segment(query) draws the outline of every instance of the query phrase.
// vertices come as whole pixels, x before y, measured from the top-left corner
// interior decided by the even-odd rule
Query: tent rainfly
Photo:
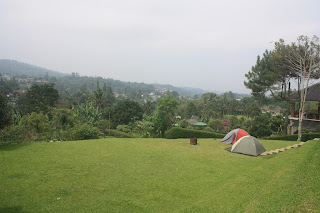
[[[235,153],[239,153],[253,156],[257,156],[266,151],[266,150],[263,145],[262,145],[258,139],[252,136],[245,136],[241,138],[238,141],[232,145],[231,152]]]
[[[222,143],[229,144],[233,144],[241,138],[245,136],[249,136],[249,135],[245,130],[241,129],[237,128],[239,129],[235,129],[229,132],[221,141]]]

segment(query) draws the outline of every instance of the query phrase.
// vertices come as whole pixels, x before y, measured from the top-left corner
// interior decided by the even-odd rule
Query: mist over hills
[[[162,90],[175,91],[181,95],[188,97],[192,97],[196,95],[200,96],[204,93],[209,92],[213,92],[217,94],[224,93],[217,91],[208,91],[201,89],[197,88],[181,87],[177,87],[170,85],[166,85],[154,83],[155,84],[149,84],[133,82],[126,82],[109,78],[96,77],[84,76],[80,76],[76,73],[68,74],[62,73],[33,65],[14,60],[4,59],[0,59],[0,74],[5,75],[5,74],[18,77],[24,76],[38,78],[47,76],[56,78],[55,83],[59,90],[72,90],[79,89],[82,84],[86,84],[88,88],[93,90],[96,89],[96,82],[99,81],[101,86],[105,83],[109,86],[111,86],[114,91],[126,91],[141,90],[141,92],[148,93],[153,92],[157,90],[157,88],[161,88]],[[237,94],[238,98],[239,97],[247,96],[247,94]]]

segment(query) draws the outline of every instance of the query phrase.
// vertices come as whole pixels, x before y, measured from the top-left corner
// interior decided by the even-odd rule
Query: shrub
[[[210,132],[205,131],[188,129],[178,128],[172,128],[165,132],[165,134],[166,138],[170,139],[183,138],[223,138],[224,136],[224,134],[222,134]]]
[[[98,129],[99,127],[99,130],[103,133],[105,133],[105,129],[109,127],[109,121],[104,119],[105,120],[100,120],[95,123],[95,125]]]
[[[248,129],[248,133],[253,136],[258,137],[264,137],[269,136],[272,134],[271,123],[271,115],[270,113],[266,113],[264,114],[259,114],[261,115],[254,117],[250,122],[249,121],[250,125]]]
[[[209,127],[206,127],[202,130],[204,131],[211,132],[215,132],[214,129],[213,129]]]
[[[65,130],[74,126],[75,126],[78,121],[75,118],[73,111],[69,109],[53,109],[49,114],[49,118],[52,117],[51,122],[52,127],[53,127],[58,130],[60,129]]]
[[[38,133],[26,130],[28,129],[22,126],[9,126],[0,131],[0,144],[9,144],[24,143],[32,141],[36,141],[41,140],[41,138]]]
[[[223,129],[224,126],[221,120],[217,119],[213,119],[215,120],[210,120],[208,124],[208,127],[212,128],[215,132],[217,132],[222,129]]]
[[[49,121],[48,117],[45,115],[41,113],[36,113],[34,112],[30,114],[32,115],[24,115],[20,121],[19,124],[19,126],[23,127],[29,130],[34,132],[41,133],[48,132],[50,128]]]
[[[297,141],[298,137],[299,136],[295,134],[295,135],[278,136],[274,136],[264,138],[266,139],[273,140],[280,140],[293,141]],[[320,132],[316,132],[318,133],[310,133],[302,134],[302,136],[301,140],[304,141],[313,140],[315,138],[320,138]]]
[[[127,125],[118,125],[116,128],[117,130],[123,132],[127,133],[131,132],[131,130],[129,126]]]
[[[91,139],[95,139],[99,138],[100,131],[99,130],[99,129],[88,124],[84,124],[78,127],[74,127],[76,128],[72,129],[72,139],[75,140],[82,140]]]
[[[118,137],[123,138],[137,138],[137,136],[132,135],[128,133],[122,132],[117,130],[111,129],[110,130],[108,129],[107,128],[106,133],[108,136],[110,131],[110,136]]]

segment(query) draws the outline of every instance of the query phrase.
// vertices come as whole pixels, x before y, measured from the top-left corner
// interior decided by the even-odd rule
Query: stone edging
[[[307,142],[300,142],[302,143],[291,145],[293,146],[288,146],[284,148],[274,150],[268,151],[265,152],[260,154],[262,156],[270,155],[280,153],[278,152],[282,152],[289,149],[294,148],[299,148],[297,147],[301,146]]]

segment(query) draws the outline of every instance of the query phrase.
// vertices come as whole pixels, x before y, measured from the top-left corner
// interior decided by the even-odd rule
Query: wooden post
[[[190,144],[193,145],[197,145],[197,138],[190,138]]]

